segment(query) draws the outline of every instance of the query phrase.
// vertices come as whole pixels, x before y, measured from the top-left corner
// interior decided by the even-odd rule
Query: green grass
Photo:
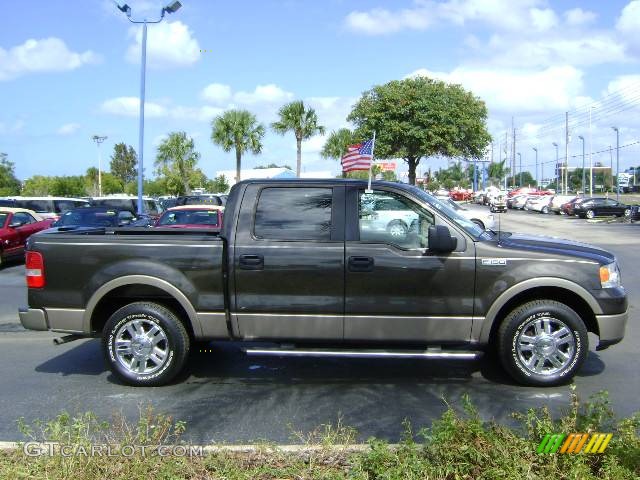
[[[559,418],[553,418],[546,408],[513,414],[520,427],[510,428],[490,422],[483,422],[469,398],[463,397],[463,412],[450,407],[431,427],[414,432],[407,421],[404,425],[404,433],[398,444],[392,445],[378,439],[370,439],[364,450],[355,450],[356,431],[338,421],[336,425],[322,425],[312,433],[293,433],[293,441],[308,448],[300,452],[288,453],[264,442],[248,452],[223,451],[195,457],[160,457],[156,455],[124,457],[50,456],[26,457],[22,451],[0,453],[0,479],[129,479],[393,479],[581,479],[602,478],[619,480],[640,478],[640,413],[621,420],[614,418],[606,392],[600,393],[582,404],[572,388],[570,403]],[[130,424],[119,414],[107,421],[88,413],[72,416],[64,412],[51,420],[28,424],[18,421],[27,441],[48,441],[89,448],[91,444],[128,445],[181,444],[186,425],[147,407],[141,409],[138,421]],[[536,454],[537,445],[546,433],[566,433],[591,432],[614,433],[605,454]]]

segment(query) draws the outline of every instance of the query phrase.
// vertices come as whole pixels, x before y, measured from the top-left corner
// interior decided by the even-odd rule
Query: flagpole
[[[375,145],[376,133],[374,129],[373,134],[372,142],[371,161],[369,171],[368,186],[367,190],[364,192],[368,194],[373,193],[371,186],[372,182],[372,170],[374,159],[374,153]]]

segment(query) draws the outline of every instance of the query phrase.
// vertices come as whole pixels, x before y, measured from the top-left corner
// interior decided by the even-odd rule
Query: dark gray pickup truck
[[[244,341],[247,353],[284,355],[393,356],[416,358],[473,358],[492,347],[508,373],[519,382],[531,385],[553,385],[570,380],[585,360],[589,348],[587,331],[599,336],[598,350],[622,340],[627,319],[627,302],[615,257],[609,252],[584,244],[551,238],[485,231],[421,189],[396,183],[374,183],[370,192],[363,182],[346,180],[290,180],[282,181],[243,181],[231,188],[221,232],[119,229],[49,230],[31,237],[27,254],[28,307],[19,312],[24,328],[69,333],[67,338],[101,336],[106,360],[117,377],[131,385],[160,385],[169,382],[184,368],[193,342],[214,339]]]

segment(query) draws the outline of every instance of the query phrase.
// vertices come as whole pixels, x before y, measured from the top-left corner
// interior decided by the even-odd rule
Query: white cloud
[[[0,121],[0,135],[7,135],[20,133],[23,129],[25,125],[24,120],[18,119],[9,124]]]
[[[622,11],[620,16],[617,21],[616,26],[617,29],[633,47],[640,50],[640,40],[638,33],[640,30],[640,0],[633,0],[626,5]]]
[[[51,37],[43,39],[29,39],[22,44],[6,50],[0,47],[0,80],[10,80],[29,73],[60,72],[74,70],[85,64],[98,62],[99,58],[96,54],[89,50],[82,53],[77,53],[69,50],[64,41],[55,37]]]
[[[345,20],[346,27],[353,31],[370,35],[388,34],[407,29],[418,30],[423,30],[429,27],[431,23],[431,14],[428,9],[420,7],[412,9],[405,9],[393,12],[385,9],[377,8],[371,10],[367,12],[355,11],[348,14]]]
[[[590,24],[594,22],[597,16],[594,12],[586,10],[579,8],[574,8],[565,12],[565,18],[568,25],[573,26],[581,26]]]
[[[201,55],[199,43],[194,37],[188,26],[179,21],[154,24],[148,28],[147,49],[147,66],[154,68],[164,68],[188,66],[197,62]],[[141,54],[142,27],[130,27],[129,36],[134,39],[134,43],[130,45],[126,53],[127,60],[133,63],[139,63]]]
[[[102,112],[121,116],[138,117],[140,105],[139,98],[135,97],[117,97],[103,102],[100,108]],[[168,112],[167,108],[157,103],[145,101],[145,118],[154,118],[166,116]]]
[[[231,87],[227,85],[216,83],[212,83],[204,88],[202,92],[201,97],[206,100],[213,103],[218,104],[226,102],[231,98]]]
[[[253,92],[248,92],[240,91],[235,93],[233,97],[235,101],[241,104],[245,104],[250,105],[258,103],[273,103],[289,101],[293,99],[293,94],[286,91],[274,84],[269,84],[265,85],[257,85]]]
[[[532,8],[529,13],[531,18],[532,25],[536,31],[542,32],[550,30],[558,25],[558,19],[554,11],[550,9],[544,9]]]
[[[178,106],[171,109],[169,113],[171,117],[181,120],[193,120],[203,122],[210,122],[215,117],[221,114],[224,110],[223,108],[208,106],[207,105],[199,107],[190,107]]]
[[[489,108],[504,112],[511,112],[515,111],[528,112],[556,111],[570,108],[575,97],[581,93],[583,86],[583,72],[571,66],[562,66],[536,70],[477,69],[466,67],[459,67],[450,72],[433,72],[423,69],[412,72],[408,77],[421,76],[426,76],[439,79],[449,83],[460,84],[484,100]]]
[[[76,123],[67,123],[58,128],[56,132],[58,135],[65,136],[71,135],[78,131],[80,127],[80,124]]]

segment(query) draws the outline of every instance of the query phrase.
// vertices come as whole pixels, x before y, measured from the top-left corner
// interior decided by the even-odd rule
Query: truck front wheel
[[[577,313],[566,305],[552,300],[540,300],[526,303],[515,309],[505,318],[498,331],[498,353],[503,366],[510,376],[520,383],[533,386],[553,386],[568,382],[577,372],[585,360],[588,353],[588,337],[585,325]]]
[[[135,302],[120,308],[109,319],[104,328],[102,342],[105,358],[115,376],[125,383],[135,386],[157,386],[169,383],[186,365],[190,344],[189,336],[184,326],[173,312],[161,305],[149,302]]]

